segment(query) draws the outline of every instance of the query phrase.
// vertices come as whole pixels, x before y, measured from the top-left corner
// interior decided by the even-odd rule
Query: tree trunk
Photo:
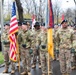
[[[19,21],[22,22],[23,22],[23,8],[22,8],[20,0],[15,0],[16,2],[17,7],[18,11]]]

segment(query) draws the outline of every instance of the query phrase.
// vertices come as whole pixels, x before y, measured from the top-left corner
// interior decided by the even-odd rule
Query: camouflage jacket
[[[73,31],[68,28],[65,29],[61,28],[57,31],[56,36],[56,49],[60,49],[58,48],[63,49],[61,48],[69,49],[73,47]]]
[[[31,44],[30,35],[30,31],[29,30],[27,31],[23,31],[19,32],[18,37],[18,42],[20,47],[22,47],[23,44],[26,45],[26,48],[29,48]]]
[[[73,38],[73,47],[76,51],[76,31],[74,31]]]
[[[9,30],[4,30],[2,35],[1,36],[1,42],[2,42],[4,46],[10,46],[9,35]]]
[[[42,31],[38,36],[37,40],[37,44],[38,44],[41,51],[47,51],[47,31]]]

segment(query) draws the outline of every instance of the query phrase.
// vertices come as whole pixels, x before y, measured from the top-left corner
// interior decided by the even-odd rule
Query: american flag
[[[16,16],[16,11],[15,2],[13,2],[12,11],[12,15],[10,23],[10,29],[9,33],[10,45],[10,51],[9,58],[13,61],[17,61],[16,55],[17,51],[17,42],[16,38],[15,33],[18,32],[18,24]]]

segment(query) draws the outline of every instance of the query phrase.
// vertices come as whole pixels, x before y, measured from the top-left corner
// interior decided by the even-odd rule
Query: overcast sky
[[[68,8],[75,8],[75,5],[74,0],[58,0],[59,3],[62,9],[65,10]],[[52,3],[55,3],[56,0],[52,0]]]
[[[68,8],[75,8],[74,0],[57,0],[60,5],[63,10],[67,9]],[[9,1],[9,3],[13,3],[11,1],[13,0],[4,0],[7,5]],[[52,2],[53,4],[56,0],[52,0]],[[39,0],[35,0],[37,1]]]
[[[75,5],[74,0],[52,0],[52,2],[53,6],[55,2],[58,1],[58,3],[63,11],[64,11],[69,8],[75,9]],[[10,5],[13,3],[11,1],[13,0],[4,0],[4,4],[5,8],[4,9],[5,15],[7,11],[8,13],[8,9],[10,9],[11,11]],[[39,0],[35,0],[37,1],[37,4],[39,4]],[[23,2],[26,0],[21,0]],[[24,6],[24,5],[23,4],[23,6]]]

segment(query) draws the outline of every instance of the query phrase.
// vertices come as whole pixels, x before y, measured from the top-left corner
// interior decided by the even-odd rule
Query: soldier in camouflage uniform
[[[73,41],[74,39],[73,44],[73,55],[74,53],[72,64],[72,69],[76,69],[76,25],[74,28]]]
[[[73,31],[68,28],[67,25],[67,20],[63,20],[61,24],[62,25],[62,29],[61,27],[57,32],[56,37],[56,44],[57,42],[56,46],[57,44],[56,49],[58,50],[59,48],[59,58],[60,64],[60,68],[62,75],[66,75],[64,74],[69,75],[70,75],[71,69],[71,50],[73,42]]]
[[[31,47],[33,50],[33,63],[32,68],[36,68],[37,55],[39,58],[39,46],[36,46],[37,41],[36,38],[37,38],[39,33],[40,33],[40,25],[37,21],[34,26],[36,28],[32,31],[34,32],[31,38],[32,42],[31,43]],[[39,62],[39,68],[41,68],[40,63],[40,59]]]
[[[48,56],[47,43],[47,29],[43,26],[46,24],[42,24],[42,28],[41,32],[38,36],[37,41],[37,45],[38,43],[40,50],[39,48],[40,52],[39,50],[40,54],[40,58],[42,71],[42,75],[47,75],[48,69],[47,71],[48,64],[47,66],[48,60]],[[50,68],[50,74],[51,72],[51,66]]]
[[[3,43],[4,49],[3,53],[4,55],[5,68],[6,69],[2,72],[4,73],[8,73],[9,65],[9,49],[10,45],[9,36],[9,27],[10,25],[9,24],[5,24],[5,28],[4,26],[5,29],[1,37],[1,42]],[[12,69],[11,73],[14,73],[15,71],[15,64],[12,60],[11,62],[11,69]]]
[[[23,22],[22,27],[23,32],[22,30],[22,32],[18,34],[18,42],[21,49],[21,58],[23,65],[23,69],[24,71],[20,74],[23,75],[24,75],[28,73],[28,75],[31,75],[30,71],[31,67],[31,56],[29,52],[31,43],[29,42],[31,42],[30,39],[30,33],[28,29],[27,28],[27,22]]]

